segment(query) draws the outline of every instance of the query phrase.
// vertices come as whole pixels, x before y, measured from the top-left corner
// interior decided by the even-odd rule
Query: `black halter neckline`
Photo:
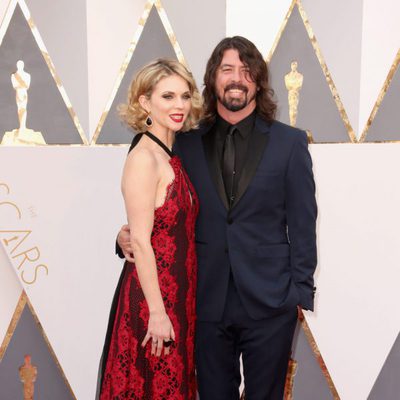
[[[172,151],[157,137],[151,133],[147,131],[143,133],[147,136],[160,146],[171,158],[175,155],[173,151]]]

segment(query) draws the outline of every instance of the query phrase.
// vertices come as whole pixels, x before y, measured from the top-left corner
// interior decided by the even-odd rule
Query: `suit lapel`
[[[245,166],[241,174],[237,189],[237,194],[234,202],[232,208],[235,207],[245,192],[255,173],[264,153],[269,141],[269,125],[257,116],[253,132],[248,147],[246,157]]]
[[[228,202],[226,196],[225,189],[222,177],[221,170],[219,163],[217,151],[214,141],[214,129],[212,125],[202,136],[203,146],[208,166],[209,171],[219,196],[225,207],[227,210],[229,207]]]

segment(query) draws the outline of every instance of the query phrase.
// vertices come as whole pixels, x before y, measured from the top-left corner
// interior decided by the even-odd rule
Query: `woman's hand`
[[[162,353],[163,347],[165,355],[169,354],[169,347],[164,347],[164,342],[168,342],[171,340],[175,340],[175,333],[171,322],[168,316],[165,311],[162,312],[150,312],[149,322],[148,326],[148,330],[146,335],[142,343],[142,347],[146,347],[145,346],[150,339],[151,341],[151,354],[159,357]]]

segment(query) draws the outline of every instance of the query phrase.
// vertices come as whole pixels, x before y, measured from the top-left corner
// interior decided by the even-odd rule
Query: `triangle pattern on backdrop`
[[[307,400],[311,399],[328,400],[341,400],[323,359],[313,336],[302,312],[301,311],[295,331],[292,347],[292,352],[285,383],[284,400]],[[245,388],[240,399],[246,400]],[[308,384],[312,381],[312,385]]]
[[[373,387],[367,400],[392,400],[397,392],[398,396],[400,393],[400,382],[399,378],[400,364],[400,332],[396,340],[393,345],[391,350]]]
[[[0,365],[9,344],[13,335],[21,315],[25,307],[27,299],[26,295],[23,291],[19,298],[12,316],[7,330],[4,337],[1,342],[0,347]]]
[[[278,112],[277,119],[287,124],[291,124],[308,131],[310,142],[321,143],[355,142],[356,138],[322,55],[306,15],[301,4],[300,0],[293,0],[292,4],[268,58],[271,75],[271,85],[275,92],[278,104]],[[297,117],[290,117],[290,113],[295,114],[297,109]],[[294,61],[297,65],[293,66]]]
[[[292,347],[292,358],[297,364],[292,391],[293,399],[303,400],[310,399],[327,399],[340,400],[339,396],[318,347],[303,314],[302,314],[296,329]],[[313,381],[312,385],[308,384]]]
[[[14,399],[21,398],[23,391],[23,384],[21,381],[26,373],[25,377],[31,377],[34,387],[35,398],[66,400],[76,400],[54,353],[31,305],[24,291],[17,306],[9,328],[9,336],[7,346],[4,346],[4,354],[1,355],[0,372],[0,381],[1,393],[4,398]],[[31,356],[31,364],[36,368],[36,372],[32,371],[32,367],[26,368],[24,372],[25,356],[27,355]]]
[[[11,336],[10,326],[10,322],[15,311],[16,306],[18,303],[23,291],[19,280],[15,272],[3,247],[0,244],[0,316],[1,314],[0,323],[0,361]],[[5,184],[0,183],[0,189],[8,188],[9,187]],[[4,217],[1,214],[0,219]]]
[[[126,58],[121,68],[117,82],[109,103],[104,111],[93,138],[92,143],[99,144],[130,144],[132,140],[134,132],[122,123],[118,115],[118,105],[126,102],[129,86],[134,75],[142,66],[155,59],[161,57],[166,57],[176,59],[184,63],[183,57],[175,37],[169,24],[164,10],[158,0],[154,5],[153,2],[149,2],[129,50]]]
[[[61,83],[56,74],[55,69],[40,36],[30,16],[29,11],[22,0],[16,1],[14,0],[8,10],[0,30],[0,112],[2,116],[0,120],[0,142],[6,132],[12,132],[20,127],[17,103],[21,107],[26,109],[26,127],[34,132],[35,137],[41,134],[42,140],[47,144],[86,144],[87,140]],[[13,77],[18,69],[17,64],[22,61],[23,71],[31,76],[28,89],[21,88],[24,84],[21,80],[22,73],[15,79],[21,84],[14,89]],[[29,78],[25,79],[25,86],[29,79]]]
[[[400,127],[398,123],[398,107],[400,100],[400,75],[399,71],[400,57],[400,50],[399,50],[389,72],[376,102],[362,134],[359,142],[383,142],[400,141]]]

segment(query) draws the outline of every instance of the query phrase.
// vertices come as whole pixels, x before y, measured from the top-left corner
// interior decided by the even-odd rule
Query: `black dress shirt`
[[[256,117],[256,113],[255,111],[235,125],[237,129],[234,136],[235,156],[235,176],[233,190],[233,196],[236,197],[237,189],[239,180],[246,161],[248,145],[251,139]],[[223,152],[226,135],[228,134],[231,124],[218,115],[215,127],[215,143],[220,164],[222,169]]]

